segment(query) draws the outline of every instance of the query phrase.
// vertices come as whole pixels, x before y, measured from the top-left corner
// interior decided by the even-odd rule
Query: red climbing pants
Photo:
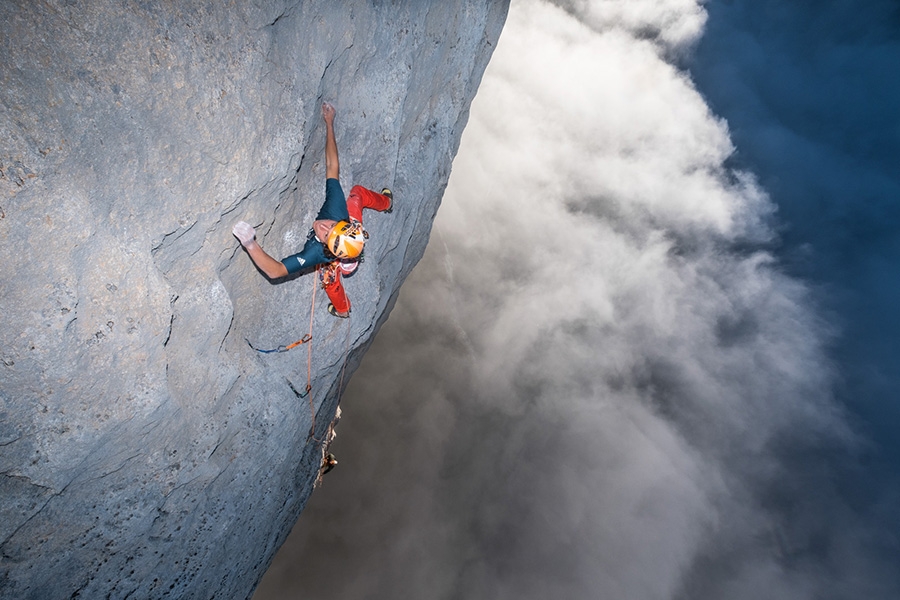
[[[341,280],[342,275],[352,273],[355,269],[355,264],[349,271],[340,263],[336,261],[320,267],[323,271],[322,276],[323,286],[329,299],[337,312],[343,314],[350,311],[350,303]],[[349,214],[351,218],[362,223],[362,214],[364,208],[382,211],[389,209],[392,201],[389,197],[357,185],[352,188],[346,201]]]
[[[356,185],[351,190],[347,200],[347,206],[350,217],[362,223],[362,210],[365,208],[381,211],[388,210],[391,206],[391,198],[358,185]]]

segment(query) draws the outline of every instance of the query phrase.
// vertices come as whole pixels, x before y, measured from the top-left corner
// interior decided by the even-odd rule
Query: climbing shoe
[[[327,309],[330,314],[336,317],[341,318],[348,318],[349,316],[349,310],[348,313],[343,315],[339,313],[338,313],[336,309],[332,303],[329,303]]]
[[[391,213],[393,208],[393,194],[389,188],[382,188],[381,194],[386,196],[391,199],[391,205],[386,209],[382,212]]]

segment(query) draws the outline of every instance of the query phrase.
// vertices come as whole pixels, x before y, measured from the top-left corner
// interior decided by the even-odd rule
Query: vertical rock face
[[[423,251],[472,99],[505,18],[507,2],[491,0],[378,1],[162,2],[95,0],[13,1],[0,3],[0,242],[4,251],[0,267],[0,595],[4,598],[242,598],[250,594],[308,498],[319,466],[320,448],[308,432],[321,439],[333,415],[341,388],[388,310],[394,293]],[[324,196],[324,135],[319,106],[324,99],[336,105],[342,184],[395,190],[394,213],[366,213],[369,241],[361,270],[345,283],[353,303],[352,318],[342,321],[327,314],[313,274],[272,285],[256,271],[230,231],[238,219],[254,223],[263,246],[278,258],[299,250]],[[308,332],[312,323],[311,361],[304,346],[283,354],[258,354],[247,345],[269,348],[295,341]]]

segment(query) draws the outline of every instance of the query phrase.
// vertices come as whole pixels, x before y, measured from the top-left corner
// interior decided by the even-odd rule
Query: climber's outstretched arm
[[[339,162],[338,153],[334,131],[333,123],[335,115],[335,110],[333,106],[327,102],[322,104],[322,113],[326,128],[326,143],[325,148],[326,170],[326,179],[339,179]]]
[[[271,279],[276,279],[288,275],[288,271],[284,264],[276,259],[267,254],[255,240],[255,228],[242,221],[234,226],[233,233],[239,240],[250,256],[256,266],[261,270]]]
[[[265,252],[257,242],[254,241],[245,247],[253,262],[271,279],[276,279],[288,275],[288,270],[282,262],[272,257]]]

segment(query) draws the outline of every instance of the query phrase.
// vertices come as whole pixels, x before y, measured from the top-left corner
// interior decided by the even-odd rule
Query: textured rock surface
[[[493,0],[248,2],[38,1],[0,2],[0,217],[2,325],[0,329],[0,595],[4,598],[242,598],[250,594],[311,493],[320,451],[307,437],[313,418],[307,399],[294,394],[307,384],[307,350],[260,356],[246,344],[273,347],[296,340],[309,330],[314,276],[271,285],[256,271],[229,231],[238,219],[254,223],[265,248],[280,257],[299,248],[324,195],[322,99],[335,103],[343,185],[392,186],[397,206],[392,214],[366,213],[371,238],[361,271],[345,283],[355,307],[349,322],[326,315],[324,293],[317,294],[311,367],[317,434],[321,437],[336,408],[337,394],[389,308],[395,292],[424,249],[475,90],[506,15],[506,2]]]

